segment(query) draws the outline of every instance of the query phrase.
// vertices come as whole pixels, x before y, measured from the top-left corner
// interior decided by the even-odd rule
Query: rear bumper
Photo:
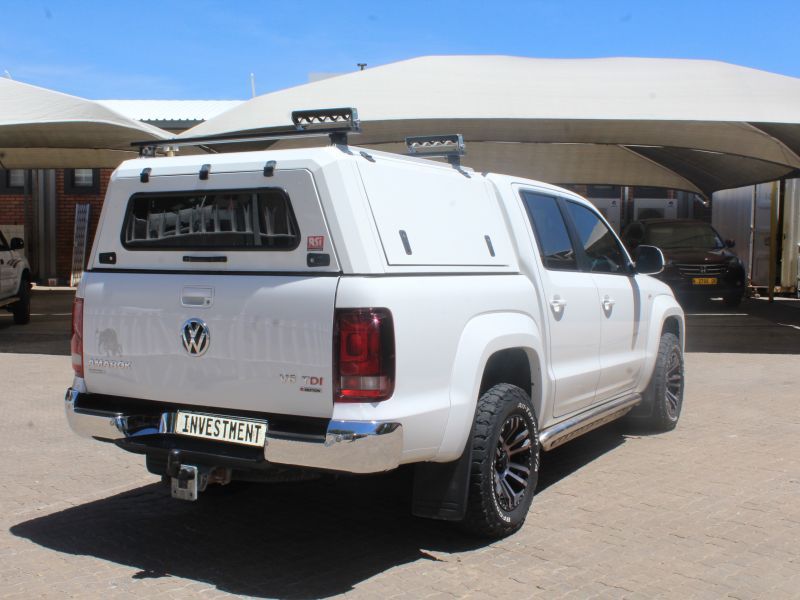
[[[399,465],[403,447],[402,424],[383,422],[330,420],[324,436],[293,435],[285,432],[269,434],[269,425],[263,457],[266,462],[289,466],[353,473],[374,473],[392,470]],[[180,440],[172,429],[174,421],[172,412],[165,412],[158,415],[143,415],[81,406],[81,392],[69,387],[65,399],[65,412],[70,428],[80,436],[101,441],[116,443],[124,447],[138,438],[144,443],[148,440],[170,437]]]

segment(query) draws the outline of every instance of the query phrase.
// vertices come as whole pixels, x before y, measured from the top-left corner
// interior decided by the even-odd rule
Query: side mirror
[[[726,239],[724,243],[727,248],[731,248],[735,247],[735,241],[730,239]]]
[[[24,242],[22,238],[15,237],[10,240],[10,248],[12,251],[15,250],[19,250],[24,248]]]
[[[636,273],[648,275],[655,275],[660,273],[664,270],[665,262],[664,256],[661,250],[655,246],[645,245],[640,245],[634,250],[633,255],[635,263],[635,269]]]

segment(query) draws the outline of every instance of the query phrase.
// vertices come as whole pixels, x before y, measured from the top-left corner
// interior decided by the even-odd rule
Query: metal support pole
[[[779,292],[784,292],[784,285],[782,269],[783,261],[785,260],[784,253],[785,234],[786,202],[786,179],[782,177],[779,181],[778,209],[778,215],[776,229],[776,278],[778,282],[778,288]]]
[[[756,230],[756,221],[757,203],[758,185],[752,185],[752,194],[750,215],[749,224],[749,234],[748,241],[749,247],[747,271],[747,284],[751,292],[755,293],[755,288],[753,282],[754,262],[755,258]]]
[[[29,262],[34,280],[38,277],[38,264],[36,260],[35,241],[35,236],[33,233],[35,229],[35,217],[32,179],[33,177],[32,170],[26,169],[24,173],[24,227],[25,255]]]
[[[770,303],[774,302],[775,280],[776,276],[777,248],[778,203],[779,189],[779,182],[772,182],[770,197],[770,228],[769,251],[768,288],[768,298]]]

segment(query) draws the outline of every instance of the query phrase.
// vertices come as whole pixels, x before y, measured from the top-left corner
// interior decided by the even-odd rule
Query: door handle
[[[615,300],[607,295],[603,297],[602,305],[603,309],[606,314],[609,314],[612,310],[615,304]]]
[[[562,300],[560,296],[556,295],[552,299],[550,303],[554,314],[558,317],[562,314],[566,306],[566,301]]]
[[[210,287],[203,287],[187,286],[182,289],[181,296],[181,305],[190,308],[194,307],[205,308],[212,306],[214,295],[214,289]]]

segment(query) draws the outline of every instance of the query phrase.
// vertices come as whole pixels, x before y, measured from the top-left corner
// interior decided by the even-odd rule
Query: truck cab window
[[[566,202],[568,210],[574,224],[580,243],[588,261],[586,270],[598,273],[627,274],[627,257],[613,233],[597,215],[587,208],[573,202]]]

